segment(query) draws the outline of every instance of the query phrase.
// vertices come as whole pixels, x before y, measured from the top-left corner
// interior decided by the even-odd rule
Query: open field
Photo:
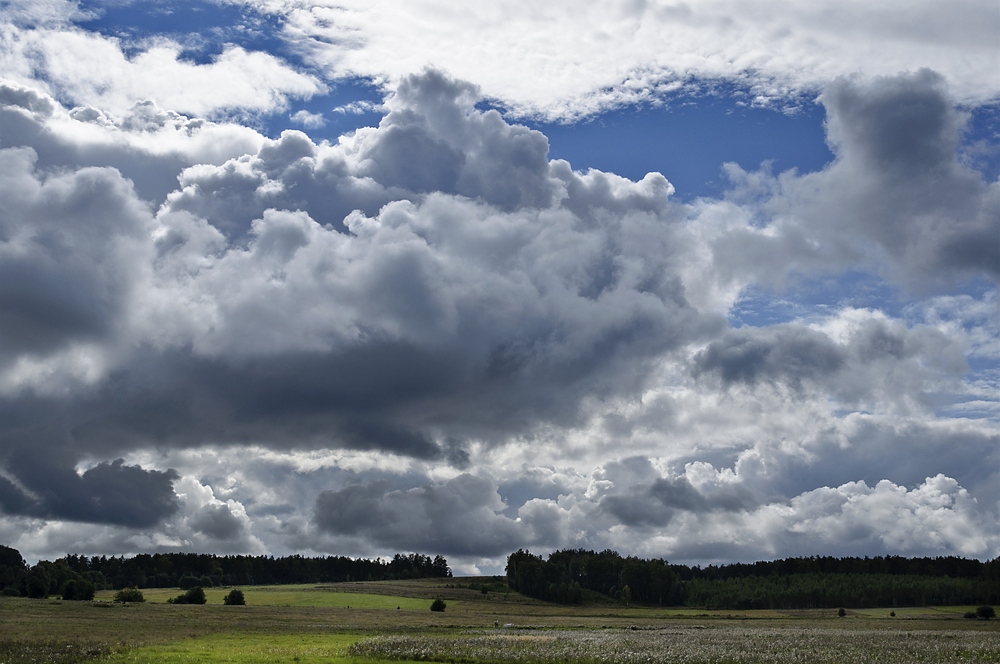
[[[0,664],[27,662],[336,662],[376,662],[412,659],[455,662],[690,662],[1000,662],[1000,621],[965,620],[960,616],[971,607],[898,608],[893,618],[887,609],[850,610],[845,618],[838,618],[835,610],[742,612],[623,606],[611,603],[572,607],[552,605],[504,592],[483,593],[468,587],[475,579],[441,579],[416,581],[354,583],[329,586],[281,586],[243,587],[248,606],[228,607],[221,604],[228,589],[208,589],[208,605],[168,605],[165,600],[180,593],[179,589],[145,589],[146,604],[122,605],[109,602],[114,593],[102,592],[94,602],[0,598]],[[440,596],[449,604],[444,614],[429,611],[430,599]],[[509,628],[494,629],[494,621]]]

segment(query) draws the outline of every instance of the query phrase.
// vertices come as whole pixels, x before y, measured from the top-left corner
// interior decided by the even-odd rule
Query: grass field
[[[169,605],[166,600],[181,593],[178,589],[145,589],[146,603],[125,605],[111,603],[112,592],[101,592],[94,602],[0,598],[0,664],[35,662],[328,662],[337,664],[411,661],[433,661],[481,663],[617,662],[752,663],[987,662],[1000,663],[1000,621],[964,620],[961,615],[972,607],[899,608],[891,618],[888,609],[849,610],[846,617],[838,619],[836,610],[742,612],[623,606],[606,603],[573,607],[556,606],[504,592],[481,593],[466,579],[289,586],[243,587],[248,606],[228,607],[221,602],[228,589],[207,589],[208,605]],[[441,596],[449,605],[444,613],[429,612],[430,600]]]

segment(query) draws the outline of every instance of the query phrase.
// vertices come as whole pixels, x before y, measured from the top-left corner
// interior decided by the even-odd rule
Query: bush
[[[21,595],[20,591],[16,587],[12,586],[7,586],[3,588],[1,595],[9,597],[20,597]]]
[[[974,611],[967,611],[963,613],[963,618],[970,619],[976,619],[977,617],[976,612]]]
[[[446,608],[446,603],[440,598],[436,598],[430,607],[430,611],[440,612],[444,612]]]
[[[244,593],[238,589],[233,589],[229,594],[224,597],[224,605],[246,605]]]
[[[168,599],[168,603],[175,604],[205,604],[207,600],[203,589],[200,585],[190,589],[186,592],[174,598]]]
[[[976,616],[981,619],[988,620],[996,617],[996,613],[993,607],[988,605],[984,605],[976,608]]]
[[[146,601],[143,594],[136,586],[131,588],[124,588],[120,590],[115,594],[114,601],[122,603],[129,602],[137,603]]]
[[[61,594],[63,600],[88,601],[93,600],[96,589],[95,585],[89,581],[85,580],[67,580],[63,587]]]
[[[846,616],[846,613],[845,609],[841,608],[838,611],[838,616],[842,618]]]

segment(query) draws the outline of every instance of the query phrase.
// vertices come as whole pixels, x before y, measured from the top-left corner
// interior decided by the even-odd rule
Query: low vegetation
[[[223,601],[225,605],[233,606],[238,605],[242,606],[246,604],[244,593],[238,589],[234,589],[224,597]]]
[[[135,587],[130,588],[124,588],[116,592],[114,596],[114,602],[122,603],[129,602],[144,602],[145,598],[143,592]]]
[[[533,600],[517,593],[489,591],[496,579],[442,579],[203,589],[208,604],[196,606],[167,603],[179,589],[147,589],[144,603],[114,603],[114,591],[101,591],[91,603],[0,597],[0,663],[99,661],[105,663],[215,661],[264,662],[287,661],[359,664],[414,659],[481,664],[508,662],[681,662],[715,664],[722,662],[989,662],[1000,663],[1000,621],[962,619],[963,612],[977,612],[976,606],[893,609],[849,610],[839,619],[837,609],[802,611],[714,611],[698,608],[668,608],[606,601],[568,606]],[[238,589],[247,604],[235,611],[224,603]],[[428,606],[439,597],[447,606],[447,612],[428,611]]]
[[[348,648],[348,655],[376,660],[409,660],[451,662],[503,662],[541,664],[561,664],[567,662],[697,664],[708,662],[726,662],[784,664],[866,664],[873,662],[1000,662],[1000,643],[995,633],[934,631],[930,632],[907,632],[866,629],[798,628],[772,628],[722,625],[710,628],[674,627],[634,630],[556,630],[539,633],[469,634],[446,637],[382,636],[360,641]]]
[[[207,604],[207,599],[204,589],[199,586],[196,586],[173,598],[167,599],[168,603],[175,604]]]
[[[851,578],[870,591],[883,576],[905,581],[913,576],[937,581],[937,588],[951,588],[949,579],[972,580],[939,572],[977,575],[989,599],[997,564],[948,558],[934,561],[803,559],[756,565],[697,569],[620,556],[613,552],[559,551],[547,561],[523,551],[504,577],[434,577],[269,585],[220,586],[194,583],[206,577],[195,568],[173,569],[178,584],[165,588],[129,584],[115,589],[100,586],[82,570],[83,556],[28,567],[19,556],[0,550],[0,664],[103,662],[108,663],[214,661],[264,662],[287,661],[356,664],[416,660],[479,664],[571,662],[667,662],[721,664],[768,662],[855,662],[1000,663],[1000,629],[991,600],[936,607],[897,604],[877,609],[880,595],[871,593],[864,602],[825,604],[837,597],[839,575]],[[796,593],[813,583],[808,609],[788,609],[762,590],[779,587]],[[281,564],[313,571],[322,559],[287,558]],[[737,601],[708,601],[691,607],[692,597],[724,597],[735,589]],[[219,561],[219,557],[158,558],[160,563],[181,560],[197,563]],[[400,557],[401,561],[433,563],[435,559]],[[683,597],[681,605],[667,606],[668,597]],[[707,583],[717,594],[697,595]]]

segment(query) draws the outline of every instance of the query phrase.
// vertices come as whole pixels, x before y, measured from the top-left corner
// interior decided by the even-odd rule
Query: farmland
[[[169,605],[165,601],[181,592],[176,589],[146,589],[146,603],[122,605],[111,602],[113,594],[104,590],[92,603],[0,597],[0,662],[182,662],[205,661],[260,662],[289,661],[338,663],[412,660],[462,662],[530,662],[540,664],[559,661],[618,662],[1000,662],[1000,622],[963,619],[970,607],[898,608],[891,617],[888,609],[850,610],[840,619],[836,610],[790,611],[761,610],[740,612],[626,606],[609,602],[566,607],[529,599],[512,592],[483,591],[478,579],[426,579],[420,580],[286,586],[243,586],[248,606],[224,606],[221,599],[229,589],[207,588],[207,605]],[[429,612],[430,601],[438,596],[447,602],[446,612]]]

